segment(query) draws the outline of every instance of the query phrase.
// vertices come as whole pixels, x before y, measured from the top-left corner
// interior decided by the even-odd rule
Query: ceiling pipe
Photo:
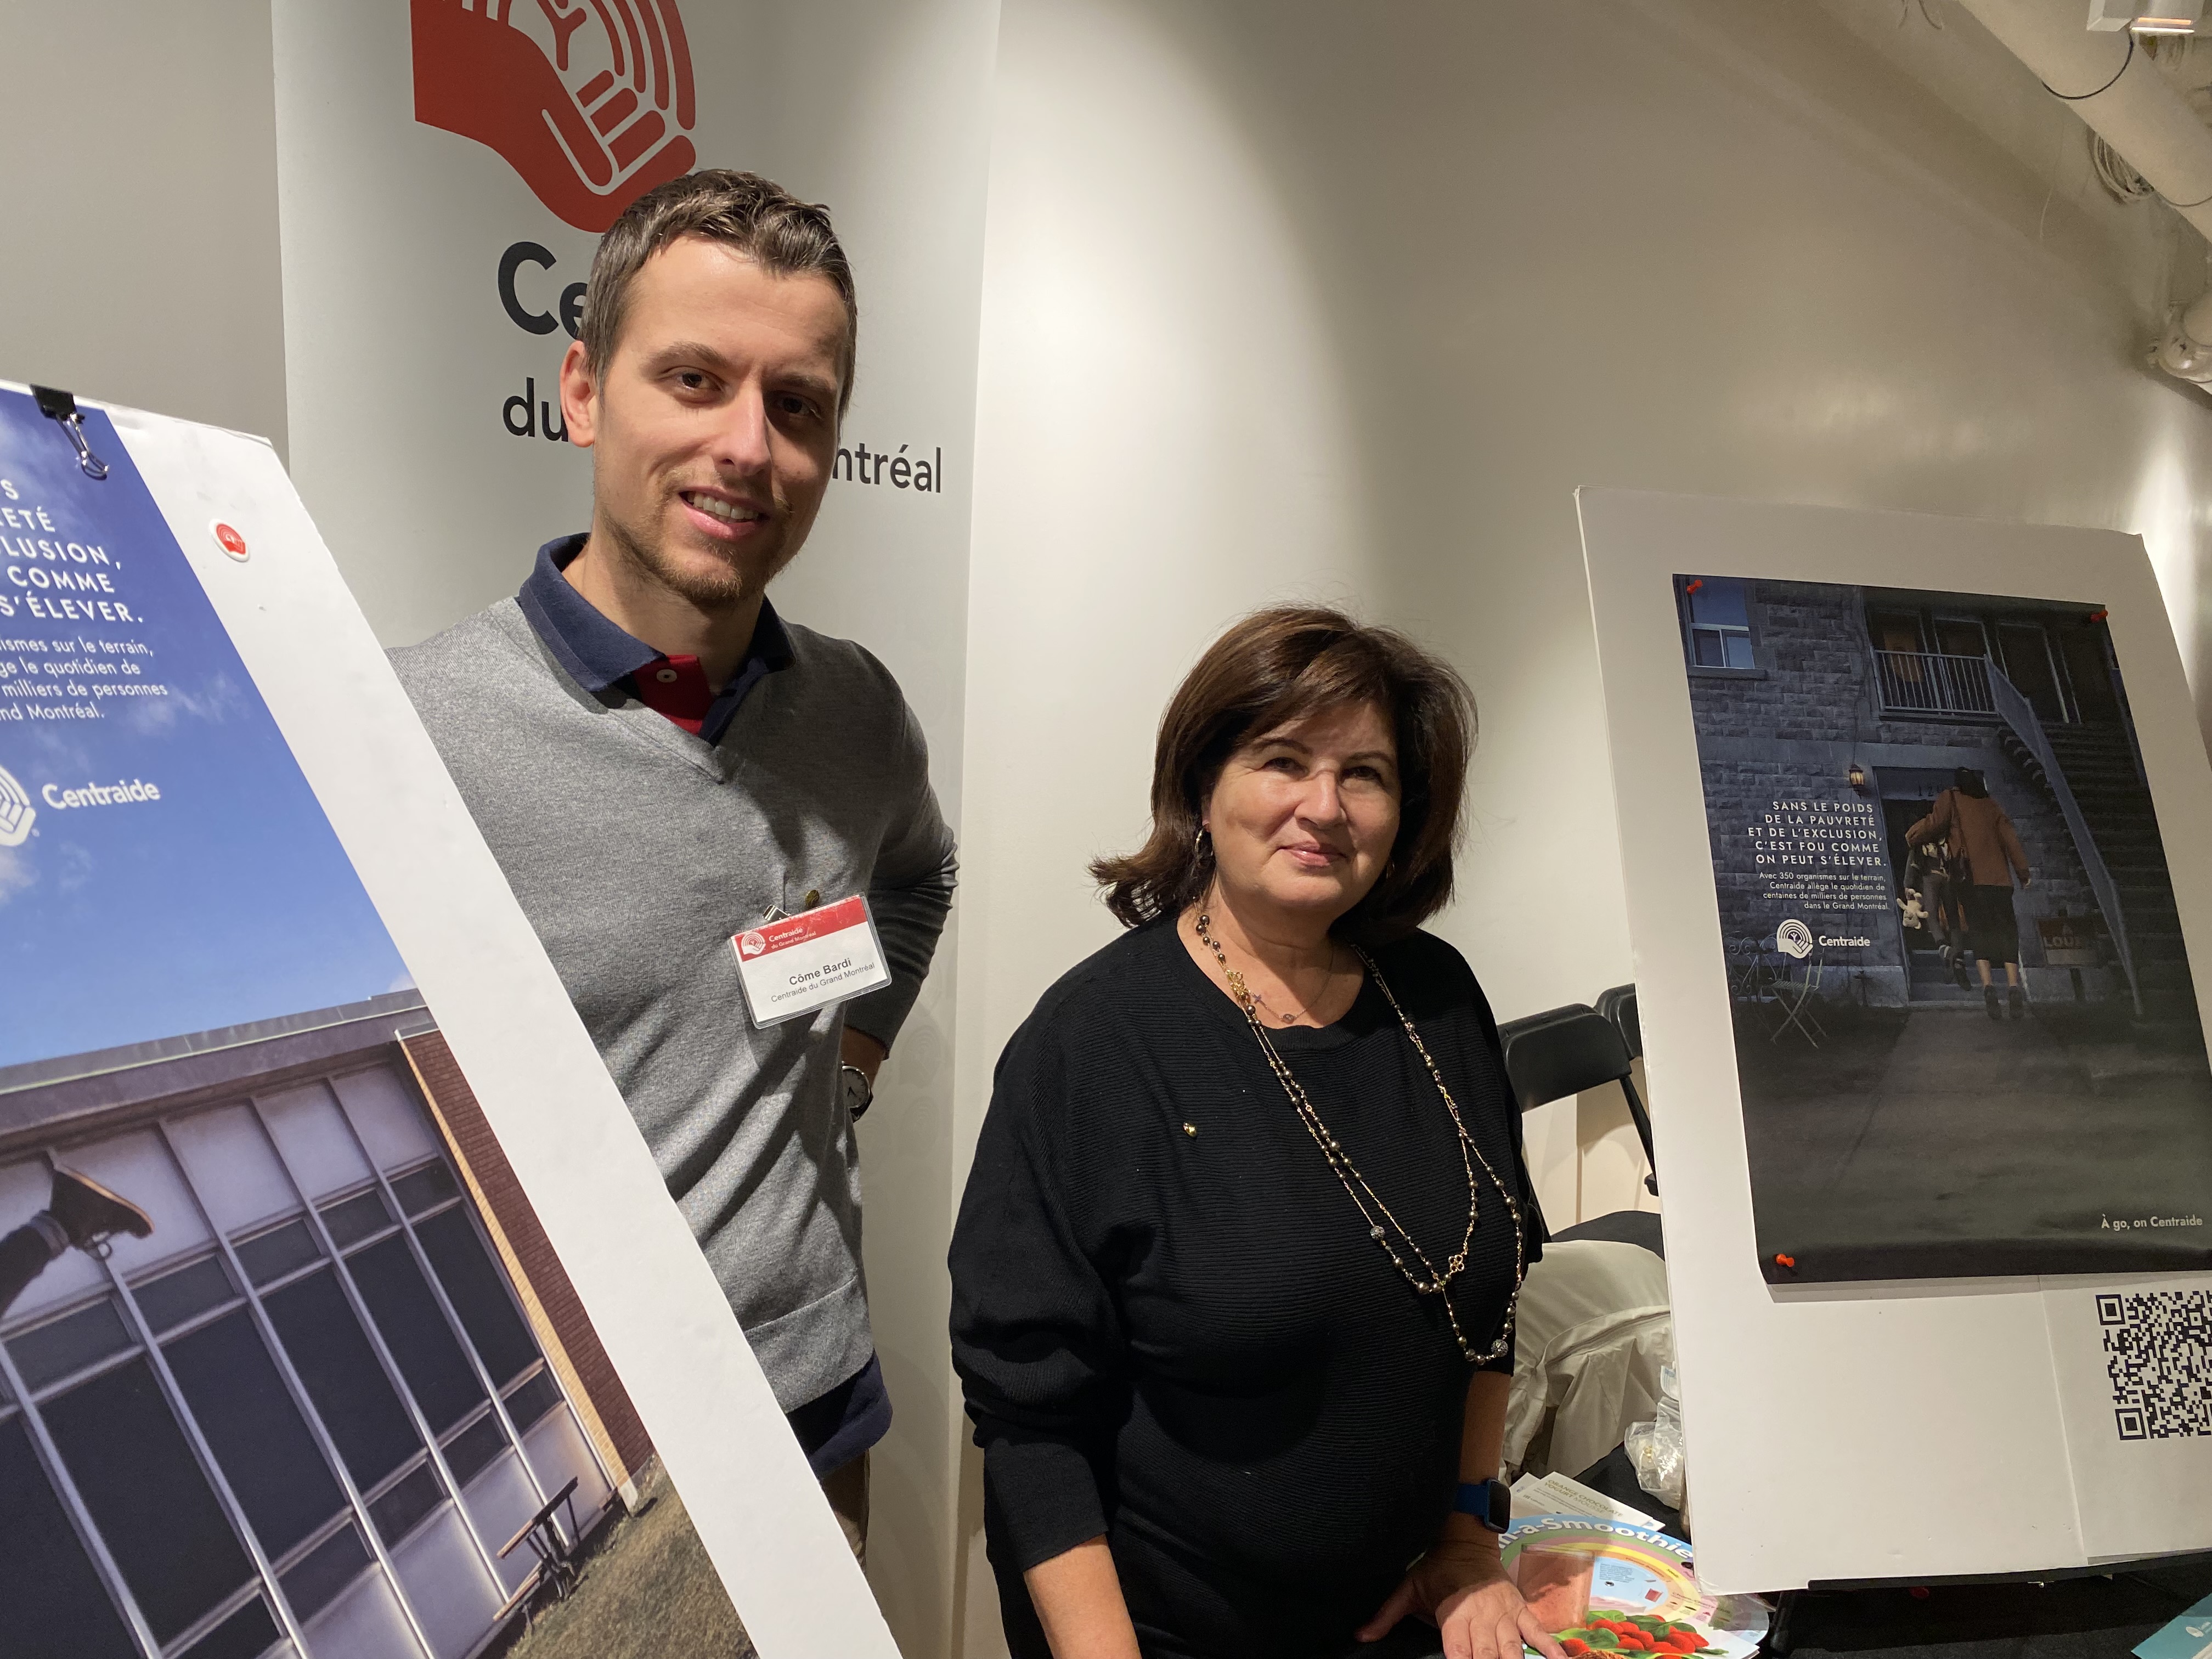
[[[2212,132],[2154,64],[2142,42],[2128,32],[2091,32],[2086,26],[2081,0],[1959,0],[1962,5],[2124,158],[2188,221],[2212,242]]]
[[[2212,131],[2154,63],[2143,43],[2128,32],[2092,32],[2087,26],[2081,0],[1959,0],[1960,3],[2122,157],[2185,219],[2212,243]],[[2153,362],[2181,379],[2212,381],[2212,294],[2207,294],[2184,313],[2178,340],[2172,331],[2153,355]]]

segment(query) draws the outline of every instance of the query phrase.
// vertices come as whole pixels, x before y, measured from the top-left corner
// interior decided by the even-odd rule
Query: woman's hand
[[[1054,1659],[1139,1659],[1139,1648],[1106,1538],[1102,1534],[1027,1570],[1024,1577]]]
[[[1361,1642],[1378,1641],[1407,1615],[1417,1613],[1439,1626],[1444,1659],[1521,1659],[1524,1643],[1551,1659],[1566,1659],[1564,1650],[1534,1619],[1502,1565],[1495,1542],[1445,1538],[1417,1563],[1370,1621],[1356,1634]]]

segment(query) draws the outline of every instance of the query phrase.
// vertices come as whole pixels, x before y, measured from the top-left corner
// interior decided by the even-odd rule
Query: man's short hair
[[[777,185],[752,173],[708,168],[668,182],[644,193],[629,206],[601,240],[592,264],[580,336],[587,362],[596,374],[610,362],[623,321],[629,283],[653,255],[683,236],[696,235],[732,247],[775,276],[819,274],[832,283],[844,302],[848,326],[841,376],[839,413],[848,405],[853,388],[858,317],[853,273],[824,205],[802,202]]]

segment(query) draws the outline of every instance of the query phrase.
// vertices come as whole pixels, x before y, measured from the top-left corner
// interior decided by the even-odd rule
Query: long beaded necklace
[[[1196,919],[1196,935],[1212,951],[1276,1077],[1283,1085],[1300,1120],[1369,1225],[1369,1233],[1418,1294],[1439,1296],[1457,1344],[1466,1358],[1480,1365],[1502,1357],[1510,1340],[1525,1274],[1525,1241],[1518,1205],[1467,1130],[1455,1102],[1414,1026],[1366,951],[1353,946],[1356,955],[1387,1000],[1428,1071],[1455,1127],[1468,1185],[1469,1204],[1467,1224],[1461,1243],[1440,1273],[1413,1237],[1363,1176],[1326,1125],[1258,1018],[1255,999],[1240,972],[1231,966],[1210,928],[1210,914],[1201,909]],[[1447,1286],[1464,1270],[1480,1214],[1480,1194],[1474,1168],[1478,1163],[1503,1200],[1511,1222],[1515,1245],[1515,1277],[1498,1337],[1487,1350],[1477,1352],[1461,1328]],[[1419,1274],[1407,1264],[1407,1255],[1420,1264]]]

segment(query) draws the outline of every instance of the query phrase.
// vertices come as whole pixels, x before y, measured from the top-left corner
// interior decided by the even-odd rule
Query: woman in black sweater
[[[1544,1235],[1523,1167],[1494,1021],[1465,961],[1416,926],[1447,901],[1474,711],[1458,677],[1401,637],[1322,609],[1258,612],[1216,641],[1170,702],[1158,735],[1150,839],[1139,854],[1094,867],[1127,933],[1050,989],[1003,1054],[951,1249],[953,1352],[986,1459],[986,1532],[1015,1659],[1231,1659],[1439,1651],[1456,1659],[1518,1659],[1522,1640],[1558,1656],[1498,1565],[1498,1465],[1518,1285]]]

